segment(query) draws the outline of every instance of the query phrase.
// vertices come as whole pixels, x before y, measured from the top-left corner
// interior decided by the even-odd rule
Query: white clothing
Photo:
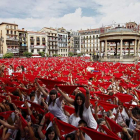
[[[6,132],[11,134],[8,140],[15,140],[15,139],[17,135],[18,130],[17,129],[13,130],[12,129],[8,129],[8,132]]]
[[[78,127],[78,122],[82,119],[80,117],[76,117],[73,113],[69,118],[69,124],[74,125],[72,126]]]
[[[85,135],[85,140],[92,140],[86,133]]]
[[[8,68],[8,74],[11,75],[12,75],[13,71],[14,73],[13,69]]]
[[[95,129],[97,128],[97,123],[92,114],[90,106],[89,105],[88,110],[85,106],[85,103],[84,105],[83,118],[84,121],[86,121],[88,127]]]
[[[50,112],[51,113],[56,117],[65,122],[68,123],[68,120],[66,116],[63,111],[61,103],[58,97],[55,101],[54,106],[52,101],[51,103],[48,107],[48,109]]]
[[[11,115],[12,120],[14,121],[15,119],[15,112],[12,112]]]
[[[134,119],[130,118],[129,128],[133,130],[136,128],[136,124],[132,122],[134,121],[132,120]]]
[[[35,95],[35,98],[33,102],[37,103],[37,104],[41,105],[41,101],[42,97],[40,93],[39,97],[37,97],[37,92]]]
[[[123,109],[121,113],[119,112],[117,120],[117,123],[119,123],[123,121],[123,122],[127,120],[125,119],[129,119],[129,118],[124,108]],[[113,114],[116,114],[117,113],[115,108],[113,111]]]

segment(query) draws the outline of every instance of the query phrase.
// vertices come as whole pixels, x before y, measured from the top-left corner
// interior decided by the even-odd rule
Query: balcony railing
[[[19,41],[19,39],[15,39],[17,38],[7,36],[6,40]]]
[[[59,41],[56,39],[48,39],[48,41]]]
[[[30,45],[30,48],[33,49],[43,49],[47,47],[44,45]]]
[[[48,49],[49,51],[58,50],[58,47],[54,48],[50,48]]]
[[[11,49],[13,48],[7,48],[7,52],[10,53],[19,53],[19,48]]]
[[[49,37],[58,37],[56,35],[48,34]]]

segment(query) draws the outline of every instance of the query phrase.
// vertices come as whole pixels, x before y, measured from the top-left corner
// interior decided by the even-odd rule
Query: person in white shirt
[[[73,105],[74,105],[75,109],[75,114],[85,121],[87,124],[87,126],[93,129],[96,129],[97,127],[97,123],[92,114],[90,106],[90,94],[89,90],[86,86],[82,86],[85,88],[86,92],[86,99],[84,95],[85,94],[79,93],[75,96],[75,100],[69,97],[63,92],[62,91],[59,87],[56,87],[56,88],[61,95],[63,96],[66,101]]]
[[[11,64],[8,69],[8,75],[10,75],[11,76],[13,72],[14,72],[13,67]]]
[[[67,123],[68,123],[68,120],[65,114],[64,113],[62,106],[63,95],[62,97],[61,95],[58,99],[57,95],[57,91],[54,89],[49,92],[49,94],[41,87],[37,81],[37,79],[35,80],[37,85],[39,89],[39,91],[40,89],[42,93],[47,97],[46,102],[48,102],[48,111],[52,113],[54,116]]]

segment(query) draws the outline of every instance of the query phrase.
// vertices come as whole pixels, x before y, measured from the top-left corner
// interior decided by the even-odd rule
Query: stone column
[[[137,56],[139,56],[139,52],[140,40],[138,40],[137,47]]]
[[[130,40],[129,43],[128,41],[129,45],[128,56],[130,56]]]
[[[137,40],[135,40],[134,51],[134,56],[136,56],[136,52],[137,44]]]
[[[28,52],[31,52],[31,45],[30,40],[30,36],[28,34]]]
[[[101,51],[102,46],[102,42],[100,40],[100,45],[99,56],[101,59],[101,53],[102,49]]]
[[[123,58],[122,53],[123,41],[123,39],[121,39],[120,42],[120,59],[122,59]]]
[[[42,46],[42,38],[45,38],[40,36],[39,38],[40,40],[40,46]]]
[[[105,40],[105,49],[104,58],[107,58],[107,40]]]
[[[36,36],[34,36],[33,40],[34,38],[34,46],[36,46],[37,45],[36,40]]]

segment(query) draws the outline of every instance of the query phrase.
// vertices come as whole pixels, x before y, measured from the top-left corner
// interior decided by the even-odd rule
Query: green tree
[[[13,58],[14,54],[12,53],[7,53],[2,57],[5,58]]]
[[[39,52],[39,54],[40,56],[45,57],[45,52]]]
[[[73,55],[74,57],[74,53],[70,52],[69,52],[68,56],[72,57]]]
[[[46,53],[46,57],[49,57],[49,55],[50,54]]]
[[[28,58],[29,58],[33,55],[32,54],[31,52],[27,52],[27,51],[23,53],[24,56]]]
[[[53,54],[53,57],[57,57],[59,55],[57,54]]]
[[[79,57],[83,55],[80,53],[77,54],[78,58]]]

